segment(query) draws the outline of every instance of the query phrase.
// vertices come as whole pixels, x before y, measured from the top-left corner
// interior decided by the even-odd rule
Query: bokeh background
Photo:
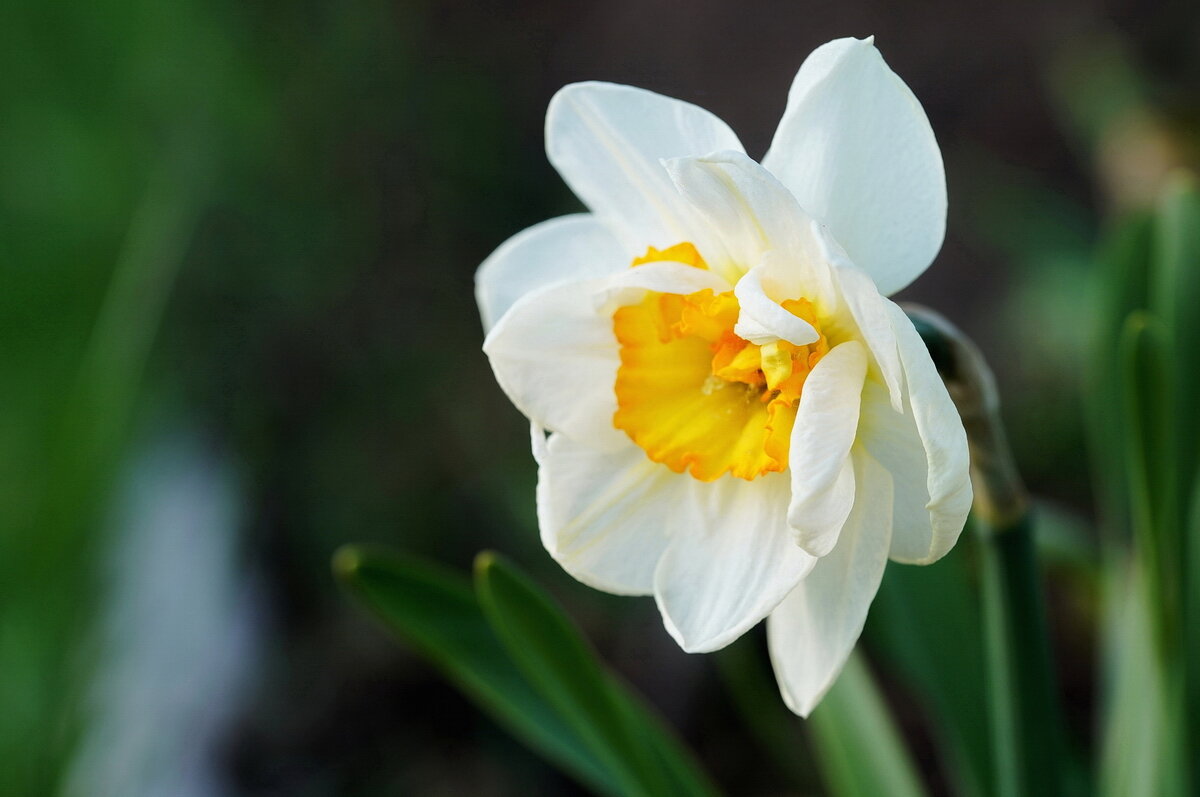
[[[508,737],[349,600],[330,576],[330,555],[344,542],[381,542],[466,571],[481,548],[503,550],[560,599],[607,660],[664,712],[733,795],[821,794],[797,721],[772,759],[741,722],[714,658],[682,654],[663,631],[651,599],[616,599],[585,588],[560,572],[537,543],[527,426],[495,385],[483,354],[471,279],[476,265],[511,233],[579,206],[545,160],[540,130],[547,101],[561,84],[587,78],[630,83],[701,104],[730,122],[754,157],[764,153],[796,69],[811,49],[833,37],[869,35],[923,103],[944,151],[951,197],[948,241],[931,270],[900,297],[933,306],[977,339],[998,375],[1022,473],[1047,506],[1045,535],[1065,550],[1086,546],[1092,509],[1079,403],[1093,252],[1112,219],[1149,203],[1172,168],[1196,164],[1200,108],[1200,15],[1194,2],[898,3],[874,0],[741,3],[355,0],[340,3],[116,0],[0,3],[0,790],[11,795],[569,795],[583,792]],[[1090,592],[1064,577],[1051,590],[1060,671],[1073,727],[1086,739],[1094,710]],[[925,772],[949,794],[918,700],[879,669]]]

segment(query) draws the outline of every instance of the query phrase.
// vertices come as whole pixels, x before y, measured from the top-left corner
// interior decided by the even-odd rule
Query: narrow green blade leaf
[[[985,671],[989,695],[995,791],[999,797],[1061,797],[1082,792],[1068,748],[1055,679],[1041,588],[1041,574],[1035,553],[1031,511],[1009,527],[992,527],[981,516],[975,520],[979,545],[981,581],[981,617],[984,633]]]
[[[1113,399],[1117,392],[1115,376],[1119,343],[1126,320],[1131,313],[1146,308],[1154,223],[1150,214],[1139,213],[1128,216],[1108,233],[1096,259],[1090,302],[1094,316],[1086,388],[1083,393],[1088,416],[1090,459],[1106,542],[1113,544],[1127,526],[1130,511],[1127,489],[1127,466],[1123,439],[1119,432],[1124,422],[1122,403]]]
[[[919,568],[890,564],[868,620],[867,635],[871,643],[923,699],[932,714],[934,739],[943,752],[957,793],[972,797],[987,795],[991,763],[987,725],[979,720],[985,715],[987,702],[983,677],[982,641],[978,600],[969,571],[969,557],[978,542],[966,534],[953,551],[934,565]]]
[[[1179,173],[1170,184],[1160,203],[1155,228],[1154,264],[1151,274],[1151,310],[1161,319],[1173,344],[1173,370],[1176,392],[1174,426],[1178,447],[1178,460],[1176,493],[1180,503],[1180,515],[1185,510],[1193,477],[1196,471],[1200,431],[1200,414],[1189,410],[1200,397],[1200,306],[1200,196],[1194,176]]]
[[[1170,679],[1158,656],[1154,632],[1155,622],[1142,569],[1135,565],[1128,573],[1112,572],[1107,600],[1108,622],[1105,659],[1108,665],[1108,681],[1105,699],[1105,723],[1099,770],[1099,792],[1102,797],[1182,797],[1187,791],[1181,776],[1185,762],[1181,760],[1182,745],[1175,735],[1179,706],[1172,707]]]
[[[818,762],[833,797],[920,797],[926,793],[876,685],[858,653],[852,655],[835,684],[812,714],[809,721]]]
[[[1196,474],[1191,491],[1191,502],[1188,515],[1188,522],[1184,530],[1187,543],[1187,555],[1185,579],[1185,668],[1189,729],[1189,744],[1194,748],[1200,737],[1200,473]],[[1200,779],[1200,772],[1193,772],[1193,778]]]
[[[529,681],[614,775],[626,794],[682,794],[711,795],[715,792],[685,751],[647,709],[613,678],[559,607],[513,567],[492,553],[481,554],[476,561],[476,586],[481,606],[500,640]]]
[[[698,797],[721,797],[707,773],[701,769],[692,752],[682,744],[662,718],[631,692],[629,687],[614,677],[613,682],[619,704],[628,724],[634,728],[637,736],[649,747],[652,759],[665,771],[670,794],[691,795]]]
[[[1180,613],[1179,570],[1183,561],[1180,536],[1176,527],[1179,519],[1176,477],[1177,467],[1177,440],[1173,426],[1173,345],[1167,329],[1160,319],[1146,312],[1134,312],[1127,321],[1119,344],[1121,394],[1124,419],[1122,438],[1126,463],[1136,550],[1144,566],[1147,587],[1159,611],[1157,628],[1169,637],[1178,633]],[[1175,645],[1173,641],[1164,639],[1165,644]]]
[[[519,739],[595,792],[613,796],[624,794],[618,781],[556,710],[527,681],[510,659],[485,619],[467,579],[431,564],[388,552],[346,546],[334,556],[334,570],[351,594],[403,639],[411,644],[474,702]]]
[[[1179,592],[1180,610],[1173,617],[1168,611],[1166,620],[1178,622],[1184,661],[1180,681],[1189,708],[1184,723],[1190,738],[1183,745],[1193,749],[1200,739],[1200,660],[1200,550],[1200,542],[1195,535],[1196,487],[1200,478],[1200,414],[1195,410],[1200,397],[1200,195],[1194,175],[1182,173],[1173,176],[1159,203],[1155,229],[1154,265],[1151,276],[1151,309],[1161,318],[1170,347],[1160,355],[1167,358],[1168,388],[1173,391],[1169,402],[1160,402],[1156,410],[1171,413],[1163,421],[1170,450],[1161,453],[1167,458],[1155,478],[1165,480],[1162,501],[1170,503],[1160,510],[1161,567],[1166,571],[1160,576],[1172,602]],[[1192,777],[1200,780],[1200,764],[1193,763]],[[1170,645],[1175,632],[1168,631],[1166,644]]]

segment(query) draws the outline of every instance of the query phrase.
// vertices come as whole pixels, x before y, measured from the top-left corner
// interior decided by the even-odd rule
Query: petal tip
[[[831,688],[833,683],[832,681],[818,691],[811,693],[800,699],[784,694],[785,703],[790,710],[803,719],[807,720],[818,705]]]
[[[659,591],[655,590],[654,596],[665,627],[668,633],[684,652],[690,654],[699,654],[710,653],[723,649],[743,635],[753,624],[746,628],[736,627],[725,631],[719,634],[697,639],[689,637],[673,620]]]
[[[818,532],[804,528],[803,518],[797,517],[789,513],[788,521],[796,546],[810,556],[819,559],[829,554],[835,546],[840,535],[828,533],[828,529],[822,529]]]
[[[807,720],[834,684],[842,668],[837,667],[816,685],[805,684],[802,692],[798,692],[793,685],[789,685],[785,667],[778,658],[779,653],[769,646],[769,655],[780,694],[787,708],[800,717]]]

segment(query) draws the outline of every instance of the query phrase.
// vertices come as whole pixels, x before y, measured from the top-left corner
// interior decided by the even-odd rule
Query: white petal
[[[556,561],[575,578],[593,587],[616,594],[651,595],[655,568],[667,544],[667,528],[676,506],[685,499],[690,477],[678,475],[663,465],[650,461],[642,450],[631,443],[611,453],[600,452],[556,434],[550,439],[540,463],[537,496],[538,517],[543,544]]]
[[[530,437],[532,454],[536,463],[540,466],[544,461],[548,452],[548,442],[546,430],[535,421],[530,421]]]
[[[609,451],[629,443],[627,435],[613,426],[617,405],[614,391],[620,351],[613,330],[612,314],[618,305],[639,301],[647,290],[685,294],[706,288],[728,290],[728,284],[712,272],[678,263],[664,262],[623,269],[610,277],[548,286],[521,297],[500,319],[485,339],[484,346],[498,383],[521,412],[543,428],[560,433],[598,449]]]
[[[889,307],[893,304],[883,296],[871,278],[854,264],[838,243],[832,239],[827,229],[819,228],[816,236],[823,260],[828,263],[842,301],[849,312],[856,331],[848,336],[861,338],[868,348],[873,362],[872,372],[888,386],[892,403],[898,412],[902,405],[903,373]],[[836,323],[830,330],[836,332]]]
[[[522,296],[536,289],[560,282],[580,281],[613,273],[629,265],[629,259],[612,233],[590,214],[574,214],[548,220],[528,228],[509,239],[494,251],[481,265],[475,275],[476,295],[485,331],[489,331],[514,302]]]
[[[754,267],[738,282],[734,291],[740,306],[739,316],[734,329],[735,334],[758,345],[764,345],[781,339],[800,346],[818,341],[820,335],[812,325],[782,307],[780,301],[790,297],[780,297],[780,290],[771,279],[771,260]]]
[[[897,561],[924,565],[939,559],[955,545],[972,503],[967,442],[961,419],[918,333],[899,307],[892,311],[907,382],[903,412],[898,414],[870,384],[864,394],[860,440],[895,478],[895,520],[891,557]]]
[[[882,386],[869,382],[863,396],[860,433],[863,446],[892,474],[894,484],[893,529],[890,557],[908,563],[928,562],[933,546],[933,520],[929,510],[928,469],[925,451],[909,406],[905,402],[904,413],[898,413],[892,408]]]
[[[698,229],[663,166],[661,160],[722,150],[742,150],[739,140],[724,122],[700,107],[633,87],[597,82],[570,84],[559,91],[551,101],[546,117],[546,143],[549,159],[578,197],[621,237],[630,254],[640,254],[649,244],[660,248],[684,241],[694,241],[702,229]]]
[[[814,261],[819,255],[817,243],[812,239],[811,220],[788,190],[768,171],[741,152],[722,152],[702,157],[677,158],[667,162],[666,167],[679,191],[698,217],[717,234],[729,258],[729,263],[709,263],[710,267],[723,273],[743,274],[760,261],[767,251],[783,253],[802,262]]]
[[[605,279],[548,286],[522,297],[503,315],[484,341],[484,348],[500,386],[521,412],[539,425],[606,451],[627,443],[628,437],[613,426],[612,419],[617,407],[613,389],[619,364],[618,347],[612,328],[611,316],[598,312],[597,299],[608,285]]]
[[[789,458],[792,488],[788,519],[800,546],[813,556],[824,556],[832,550],[855,501],[855,480],[850,453],[857,431],[861,398],[867,366],[866,348],[856,341],[848,341],[835,347],[818,362],[804,384],[791,437]]]
[[[885,296],[900,290],[924,271],[940,249],[944,237],[946,216],[946,187],[941,155],[924,111],[910,90],[885,62],[870,40],[840,39],[817,48],[801,66],[790,91],[786,110],[763,164],[789,188],[806,211],[827,225],[854,262],[871,275]]]
[[[789,486],[784,474],[767,474],[751,481],[726,476],[708,484],[687,477],[689,493],[672,506],[671,541],[655,573],[655,594],[666,628],[687,652],[707,652],[724,647],[763,619],[812,567],[814,560],[793,543],[785,521]]]
[[[680,263],[665,261],[645,264],[624,270],[608,279],[605,288],[596,298],[596,305],[602,314],[609,316],[619,307],[641,301],[647,291],[662,293],[688,294],[708,288],[718,293],[729,290],[730,286],[723,278],[711,271]]]
[[[863,488],[836,546],[827,556],[820,558],[814,568],[768,617],[768,645],[775,673],[786,704],[793,711],[806,718],[836,679],[862,631],[870,605],[878,589],[885,568],[891,533],[891,478],[886,470],[865,453],[855,452],[856,479]]]

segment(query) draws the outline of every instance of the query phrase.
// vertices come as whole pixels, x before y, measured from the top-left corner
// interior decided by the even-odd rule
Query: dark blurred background
[[[583,793],[498,729],[348,600],[330,576],[330,555],[343,542],[382,542],[466,571],[480,548],[505,551],[557,595],[607,659],[666,714],[732,795],[795,794],[741,727],[710,658],[682,654],[663,631],[651,599],[614,599],[571,581],[539,547],[527,426],[491,379],[473,298],[472,271],[495,246],[527,225],[580,207],[545,160],[540,129],[547,100],[564,83],[589,78],[629,83],[701,104],[731,123],[753,157],[764,153],[797,67],[812,49],[831,38],[869,35],[924,105],[945,154],[951,201],[948,240],[933,268],[900,298],[934,306],[978,340],[999,376],[1021,468],[1057,525],[1077,529],[1091,511],[1078,390],[1088,319],[1086,281],[1096,240],[1114,215],[1146,205],[1172,167],[1196,163],[1200,97],[1200,16],[1193,2],[918,3],[854,2],[673,3],[654,0],[591,2],[228,2],[224,0],[17,2],[0,4],[0,785],[10,795],[510,795]],[[1087,733],[1092,642],[1069,595],[1056,596],[1055,617],[1075,725]],[[888,687],[918,750],[924,752],[921,705],[893,683]],[[929,753],[920,764],[936,781],[941,764]]]

